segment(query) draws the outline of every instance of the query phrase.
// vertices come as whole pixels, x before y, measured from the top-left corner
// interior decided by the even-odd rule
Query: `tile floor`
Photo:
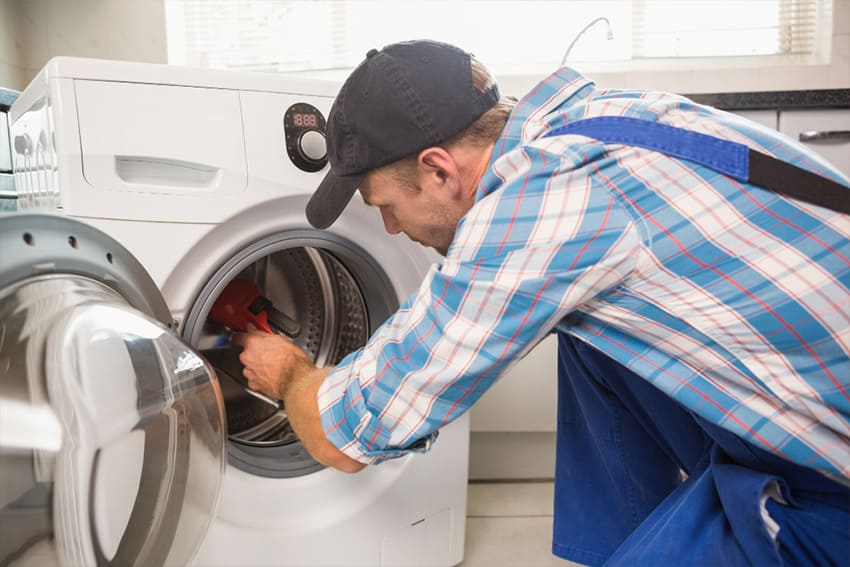
[[[465,551],[465,558],[459,567],[570,567],[579,565],[559,558],[551,554],[553,486],[551,481],[535,482],[487,483],[469,483]]]

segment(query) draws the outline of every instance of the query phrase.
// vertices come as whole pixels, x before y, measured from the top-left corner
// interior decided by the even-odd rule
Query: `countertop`
[[[709,93],[685,94],[685,96],[696,102],[725,110],[786,109],[831,108],[850,108],[850,89],[840,89],[777,91],[724,93]]]
[[[11,106],[18,96],[20,92],[0,87],[0,112],[6,112]]]

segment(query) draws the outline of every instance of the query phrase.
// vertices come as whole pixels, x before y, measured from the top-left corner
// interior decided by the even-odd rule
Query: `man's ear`
[[[419,181],[421,188],[432,187],[443,191],[447,189],[452,192],[451,195],[460,190],[460,170],[459,165],[451,154],[441,147],[434,146],[425,149],[420,152],[417,160]]]

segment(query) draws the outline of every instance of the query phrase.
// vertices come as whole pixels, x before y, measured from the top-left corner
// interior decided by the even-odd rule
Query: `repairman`
[[[555,488],[554,554],[587,565],[850,565],[850,301],[850,181],[822,159],[788,138],[734,115],[661,92],[602,89],[571,68],[560,68],[518,100],[501,96],[489,70],[463,49],[422,39],[371,50],[339,91],[328,120],[330,170],[306,209],[314,227],[330,227],[357,190],[364,201],[379,210],[388,233],[401,233],[443,255],[419,288],[362,347],[333,368],[316,368],[308,356],[281,336],[255,332],[236,335],[249,384],[270,397],[283,399],[293,427],[316,460],[348,472],[423,449],[440,428],[464,413],[513,364],[553,331],[559,335],[559,423]]]

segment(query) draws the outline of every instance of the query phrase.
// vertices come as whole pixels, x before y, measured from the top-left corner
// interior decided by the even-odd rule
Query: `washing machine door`
[[[62,217],[43,215],[0,215],[0,534],[0,565],[186,565],[195,553],[214,514],[226,460],[223,404],[213,369],[194,350],[178,339],[169,327],[169,313],[156,286],[138,262],[115,241],[88,226]]]

